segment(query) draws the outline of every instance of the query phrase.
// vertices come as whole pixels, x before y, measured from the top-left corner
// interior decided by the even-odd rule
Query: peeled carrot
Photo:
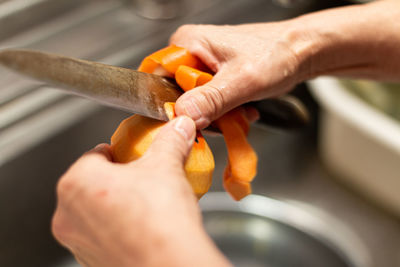
[[[173,102],[168,102],[164,103],[164,109],[167,116],[169,120],[171,120],[176,117],[175,110],[175,103]]]
[[[246,116],[243,113],[243,108],[237,108],[224,115],[215,122],[222,132],[227,146],[228,154],[228,163],[224,173],[224,185],[225,189],[235,200],[239,200],[251,193],[251,187],[250,183],[256,174],[257,164],[257,156],[250,144],[247,141],[247,136],[249,129],[249,123]],[[187,91],[204,84],[210,81],[213,76],[209,73],[204,71],[205,67],[197,58],[191,55],[187,49],[171,45],[150,55],[143,60],[138,70],[144,72],[161,74],[167,76],[174,77],[178,85],[185,91]],[[189,168],[192,172],[190,182],[197,195],[200,196],[207,191],[211,182],[210,179],[203,179],[204,173],[201,168],[208,168],[210,156],[205,154],[209,159],[201,158],[203,153],[191,153],[188,160],[193,163]],[[196,149],[200,151],[209,147],[199,131],[192,150]],[[164,108],[169,119],[175,118],[174,103],[165,103]],[[123,141],[121,146],[129,146],[129,142]],[[206,166],[200,163],[205,162]],[[200,168],[196,172],[195,168]]]
[[[111,151],[115,162],[126,163],[139,159],[147,150],[160,130],[165,124],[164,122],[141,116],[136,114],[122,121],[111,138]],[[184,170],[188,181],[192,187],[194,193],[199,198],[207,192],[211,185],[213,172],[215,167],[214,160],[211,150],[200,133],[197,138],[198,142],[194,144],[185,163]]]

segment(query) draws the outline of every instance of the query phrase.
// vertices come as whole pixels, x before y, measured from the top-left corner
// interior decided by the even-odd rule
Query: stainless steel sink
[[[235,266],[246,267],[252,266],[309,267],[345,267],[370,266],[371,263],[366,248],[353,232],[335,218],[322,211],[308,206],[303,203],[279,201],[262,196],[254,195],[248,196],[240,202],[234,202],[225,193],[213,193],[206,195],[200,202],[203,212],[203,217],[205,228],[217,245]]]
[[[66,95],[59,91],[25,79],[4,69],[0,69],[0,256],[0,266],[77,266],[70,254],[56,243],[50,233],[50,219],[55,206],[55,185],[59,177],[77,157],[98,143],[107,142],[120,121],[130,114],[100,106],[90,101]],[[286,8],[276,5],[276,1],[256,0],[234,0],[203,1],[183,0],[193,8],[173,19],[167,20],[150,20],[138,15],[129,1],[96,0],[58,0],[56,6],[52,0],[36,0],[25,6],[11,5],[12,1],[20,4],[28,1],[9,0],[0,3],[0,48],[11,47],[24,47],[60,53],[116,65],[135,68],[144,56],[166,45],[169,35],[180,25],[186,23],[207,23],[222,24],[286,19],[319,7],[321,1],[303,1],[304,5],[298,5],[294,8]],[[301,132],[289,133],[253,128],[249,139],[255,146],[260,157],[259,174],[254,183],[254,193],[301,201],[322,209],[351,229],[352,235],[359,237],[370,257],[366,262],[372,266],[396,266],[397,249],[400,245],[400,224],[389,215],[377,209],[331,180],[316,156],[314,127],[310,127]],[[226,157],[222,138],[208,138],[217,162],[212,191],[222,191],[221,179]],[[288,235],[300,233],[282,226],[281,231]],[[306,101],[310,100],[302,87],[297,91],[306,95]],[[327,253],[338,254],[334,251],[327,247]],[[10,22],[10,27],[3,26],[5,21]],[[328,219],[325,225],[334,225]],[[343,266],[353,266],[344,261]],[[383,251],[379,244],[386,244]],[[16,22],[22,16],[25,20]]]

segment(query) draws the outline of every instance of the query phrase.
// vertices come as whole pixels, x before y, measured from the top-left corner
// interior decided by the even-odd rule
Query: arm
[[[288,92],[298,83],[322,74],[370,78],[374,79],[400,81],[400,19],[400,3],[395,0],[382,0],[371,4],[351,6],[313,13],[290,20],[270,23],[247,24],[235,26],[195,25],[183,25],[171,38],[170,42],[187,48],[198,57],[216,74],[211,82],[185,94],[177,101],[176,112],[180,115],[185,114],[194,119],[198,128],[202,128],[229,110],[246,102],[275,96]]]
[[[163,128],[145,155],[138,160],[127,164],[116,164],[111,161],[111,154],[108,145],[101,145],[86,154],[73,165],[61,179],[57,188],[58,202],[52,225],[53,234],[59,242],[71,251],[83,266],[107,267],[112,266],[128,267],[137,266],[193,266],[194,262],[198,266],[231,266],[218,250],[203,229],[200,212],[197,201],[189,184],[186,180],[183,167],[185,159],[189,152],[195,136],[194,122],[188,118],[181,117],[172,121]],[[156,161],[158,168],[153,168]]]
[[[364,5],[359,5],[329,10],[297,18],[293,22],[307,29],[306,33],[309,37],[308,44],[299,45],[294,49],[301,59],[306,75],[304,79],[312,78],[322,74],[392,81],[400,81],[400,2],[396,0],[386,0]],[[301,39],[300,32],[294,31],[292,38]]]

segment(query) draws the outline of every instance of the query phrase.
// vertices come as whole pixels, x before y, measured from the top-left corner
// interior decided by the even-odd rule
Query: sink
[[[67,252],[56,243],[50,233],[50,219],[55,206],[55,198],[54,189],[58,178],[74,160],[84,152],[101,142],[108,142],[112,133],[120,121],[130,114],[107,108],[101,107],[85,118],[52,137],[47,139],[1,167],[0,192],[0,209],[2,214],[0,222],[1,235],[0,250],[0,266],[78,266]],[[224,224],[228,225],[240,222],[247,224],[254,224],[258,221],[268,227],[274,226],[274,232],[283,234],[282,238],[300,238],[299,242],[306,242],[306,245],[316,245],[321,242],[292,227],[274,222],[270,217],[267,221],[258,215],[242,214],[238,217],[234,210],[222,210],[207,208],[212,203],[225,203],[229,206],[237,205],[223,193],[225,197],[215,202],[212,194],[205,197],[203,204],[206,228],[215,240],[222,248],[229,242],[239,247],[243,244],[240,235],[236,241],[234,235],[229,239],[223,238],[213,229],[208,229],[217,219],[218,225]],[[220,181],[225,162],[226,154],[218,151],[224,151],[224,146],[222,138],[215,137],[209,139],[210,146],[215,153],[216,167],[212,191],[220,191],[222,187]],[[332,266],[344,267],[351,266],[357,267],[362,265],[350,265],[338,256],[336,252],[322,244],[320,250],[314,249],[315,257],[332,257]],[[258,139],[256,135],[274,135],[254,127],[250,141],[254,143],[263,141]],[[255,187],[266,178],[262,173],[256,180]],[[291,243],[287,241],[281,249],[288,249],[283,247]],[[248,253],[244,247],[242,253]],[[237,266],[254,266],[238,264]],[[291,266],[289,265],[271,265],[275,266]],[[271,162],[272,166],[277,162]],[[270,253],[265,257],[271,257]],[[307,265],[311,267],[319,265]],[[225,233],[220,231],[221,236]]]
[[[25,79],[4,69],[0,69],[0,244],[0,266],[78,266],[69,253],[57,244],[50,233],[50,220],[55,207],[55,186],[59,177],[80,155],[100,142],[107,142],[121,120],[127,117],[127,113],[101,106],[90,101],[65,94],[53,88]],[[169,20],[150,20],[137,15],[127,1],[98,0],[58,1],[60,5],[56,7],[50,4],[51,0],[36,0],[29,6],[6,10],[14,10],[14,19],[22,14],[30,14],[28,22],[20,22],[0,36],[0,48],[11,47],[23,47],[48,51],[125,67],[135,68],[144,56],[166,45],[169,36],[179,25],[187,23],[209,23],[218,24],[250,22],[285,19],[321,7],[321,1],[302,1],[306,4],[290,8],[278,6],[275,1],[255,0],[235,0],[202,1],[202,5],[194,5],[190,12]],[[365,266],[396,266],[396,248],[400,246],[400,227],[394,218],[365,201],[354,196],[352,192],[329,179],[330,174],[319,161],[315,147],[315,124],[303,131],[290,133],[252,127],[249,141],[255,145],[261,163],[258,176],[254,182],[254,193],[279,199],[296,200],[321,209],[331,214],[324,223],[328,225],[338,220],[351,229],[351,233],[358,238],[370,255]],[[215,153],[216,167],[212,191],[222,191],[221,179],[226,157],[222,137],[209,137],[209,144]],[[283,234],[306,238],[311,243],[322,244],[320,240],[310,236],[302,230],[270,218],[263,223],[276,226]],[[347,247],[333,247],[322,245],[321,254],[338,256],[339,266],[352,266],[340,255]],[[307,103],[316,106],[303,84],[295,92]],[[204,211],[204,220],[214,220],[218,213]],[[242,218],[253,220],[256,215],[248,214]],[[39,15],[48,9],[53,11],[44,17]],[[0,16],[4,6],[0,1]],[[11,22],[13,17],[11,12],[7,17]],[[379,244],[387,244],[384,251]],[[194,0],[184,0],[190,4]],[[9,0],[3,4],[14,2]]]
[[[58,262],[70,257],[68,253],[58,245],[51,235],[50,230],[50,219],[55,207],[55,193],[54,189],[58,178],[74,160],[97,143],[107,141],[120,120],[128,115],[121,112],[109,109],[100,109],[91,116],[79,122],[75,122],[73,126],[37,145],[1,167],[0,192],[0,209],[1,213],[0,226],[0,266],[52,266]]]
[[[208,193],[199,203],[203,211],[203,219],[206,230],[216,244],[235,266],[241,267],[274,266],[287,267],[291,266],[302,267],[353,267],[370,266],[370,260],[364,245],[359,240],[352,231],[332,217],[320,210],[313,209],[302,203],[291,203],[272,199],[264,196],[252,195],[247,197],[240,202],[233,202],[227,194],[219,192]]]

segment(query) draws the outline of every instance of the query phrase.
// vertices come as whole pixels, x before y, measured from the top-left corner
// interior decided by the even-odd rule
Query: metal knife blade
[[[168,120],[163,106],[165,102],[175,102],[182,93],[182,90],[172,81],[168,79],[157,75],[149,74],[129,69],[57,55],[53,54],[30,50],[10,49],[0,51],[0,64],[1,64],[20,73],[62,88],[69,92],[95,100],[109,106],[157,119],[166,121]]]
[[[0,64],[17,72],[62,88],[69,92],[95,100],[109,106],[150,117],[155,119],[167,121],[168,119],[164,109],[164,102],[175,102],[183,92],[175,82],[165,77],[141,72],[129,69],[48,53],[30,50],[16,49],[0,50]],[[251,104],[260,112],[260,123],[270,126],[288,130],[301,128],[309,123],[308,109],[295,97],[282,96]],[[213,131],[217,131],[209,127]]]

